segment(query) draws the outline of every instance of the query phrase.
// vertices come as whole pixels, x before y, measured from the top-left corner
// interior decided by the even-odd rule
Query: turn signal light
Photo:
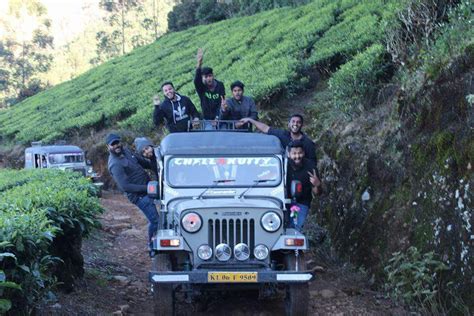
[[[285,241],[285,245],[288,246],[304,246],[304,243],[305,239],[299,238],[286,238]]]
[[[161,239],[160,242],[160,246],[163,247],[179,247],[180,243],[180,239]]]

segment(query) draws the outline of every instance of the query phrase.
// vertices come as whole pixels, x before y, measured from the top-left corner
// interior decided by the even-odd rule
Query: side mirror
[[[86,165],[91,166],[92,164],[91,160],[86,160]]]
[[[303,188],[301,181],[297,180],[292,180],[291,183],[290,193],[292,199],[296,199],[302,196]]]
[[[150,198],[157,199],[159,196],[159,188],[158,181],[149,181],[147,185],[147,194]]]

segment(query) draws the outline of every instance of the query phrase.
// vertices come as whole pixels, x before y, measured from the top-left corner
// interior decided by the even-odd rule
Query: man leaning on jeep
[[[106,142],[109,152],[108,169],[119,188],[126,194],[127,198],[141,210],[149,222],[148,231],[148,240],[150,248],[152,239],[158,228],[158,215],[154,201],[147,196],[147,184],[150,179],[144,168],[151,169],[153,168],[150,162],[139,156],[135,155],[127,148],[123,147],[120,136],[113,134],[109,134],[106,138]]]

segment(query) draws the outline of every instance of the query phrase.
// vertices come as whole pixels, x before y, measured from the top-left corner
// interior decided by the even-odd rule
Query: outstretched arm
[[[153,121],[155,126],[158,127],[160,126],[164,117],[164,113],[161,108],[160,101],[160,99],[158,95],[155,95],[153,99],[153,102],[155,107],[153,115]]]
[[[251,118],[244,118],[239,121],[244,124],[246,123],[250,123],[255,126],[258,130],[264,133],[268,133],[268,132],[270,128],[267,124],[263,123],[264,122],[257,121]]]
[[[205,87],[202,81],[202,76],[201,69],[203,58],[203,52],[202,48],[199,48],[197,52],[197,56],[196,57],[197,61],[196,70],[195,74],[194,81],[195,88],[198,94],[203,93],[201,92],[205,90]]]

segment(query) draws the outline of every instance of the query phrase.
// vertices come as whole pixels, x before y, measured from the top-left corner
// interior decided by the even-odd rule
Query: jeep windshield
[[[48,155],[49,161],[52,164],[58,164],[77,163],[84,162],[84,157],[83,153],[56,153]]]
[[[169,185],[175,187],[207,187],[219,179],[218,187],[234,187],[251,186],[255,184],[256,180],[263,180],[261,186],[277,186],[281,181],[281,175],[280,160],[274,156],[261,157],[261,156],[256,157],[173,157],[168,161],[167,180]],[[231,181],[220,181],[222,180],[233,180]]]

